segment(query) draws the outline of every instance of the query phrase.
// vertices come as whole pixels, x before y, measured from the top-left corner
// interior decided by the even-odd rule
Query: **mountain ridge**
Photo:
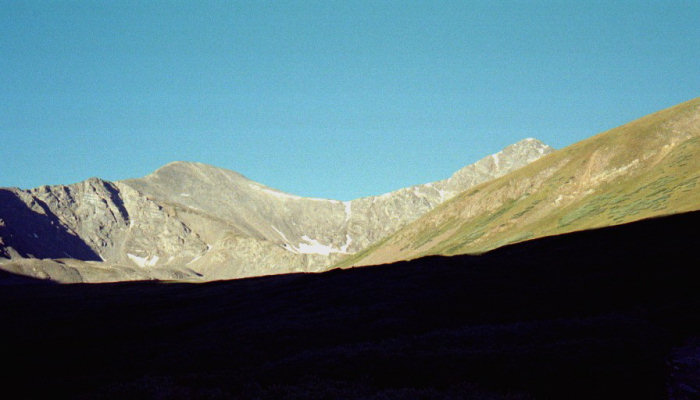
[[[177,161],[166,164],[145,177],[112,182],[94,178],[71,185],[44,186],[30,190],[2,189],[7,196],[17,198],[28,207],[30,213],[50,213],[55,216],[54,225],[62,227],[70,236],[81,239],[100,259],[74,259],[69,252],[62,254],[57,243],[46,261],[36,259],[32,253],[36,243],[24,239],[36,234],[31,227],[15,223],[0,227],[0,238],[8,237],[0,246],[1,254],[10,259],[2,267],[59,280],[74,281],[76,273],[89,281],[123,279],[220,279],[299,271],[311,272],[325,270],[342,256],[354,253],[387,235],[470,186],[506,174],[552,151],[550,147],[534,139],[525,139],[461,169],[447,179],[401,189],[380,195],[345,201],[300,197],[254,182],[240,173],[200,163]],[[9,211],[0,204],[0,218]],[[97,271],[94,261],[103,261]],[[112,270],[105,275],[102,266]]]

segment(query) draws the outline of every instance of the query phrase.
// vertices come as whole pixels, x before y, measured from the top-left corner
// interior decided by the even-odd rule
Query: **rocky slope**
[[[603,133],[548,155],[517,171],[467,190],[379,243],[344,260],[339,266],[377,264],[432,255],[450,255],[481,252],[507,244],[533,238],[624,223],[650,217],[700,209],[700,97]]]
[[[254,182],[235,172],[198,163],[180,162],[170,163],[144,178],[115,182],[109,182],[95,178],[72,185],[46,186],[29,190],[0,188],[0,268],[15,273],[66,282],[147,279],[221,279],[299,271],[322,271],[345,256],[353,254],[380,240],[468,188],[514,171],[551,152],[550,147],[534,139],[526,139],[460,170],[446,180],[410,187],[382,195],[343,202],[334,200],[304,198],[285,193]]]

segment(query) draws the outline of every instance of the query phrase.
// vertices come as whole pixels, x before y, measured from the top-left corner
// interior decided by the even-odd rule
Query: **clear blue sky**
[[[94,176],[112,180],[143,176],[172,160],[198,161],[235,170],[259,182],[294,194],[343,200],[386,192],[400,187],[445,178],[459,168],[522,138],[535,136],[557,149],[663,108],[700,96],[700,1],[546,1],[284,1],[216,2],[194,1],[0,1],[0,186],[34,187],[45,184],[68,184]]]

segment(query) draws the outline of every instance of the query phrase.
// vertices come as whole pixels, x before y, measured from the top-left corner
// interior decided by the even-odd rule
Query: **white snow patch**
[[[298,249],[290,244],[289,245],[289,241],[284,233],[280,231],[277,227],[273,226],[272,227],[272,228],[275,232],[279,234],[285,243],[284,242],[283,248],[284,248],[288,251],[299,254],[299,249]]]
[[[126,255],[136,264],[141,267],[152,266],[156,264],[159,258],[160,257],[156,255],[149,257],[140,257],[130,253]]]
[[[491,156],[492,158],[496,167],[496,169],[500,169],[500,152],[492,155]]]
[[[337,249],[329,245],[322,244],[316,240],[305,235],[301,238],[308,243],[300,243],[296,249],[299,253],[304,254],[313,254],[328,255],[332,253],[347,253],[347,249],[353,240],[346,234],[346,242],[341,249]]]
[[[348,248],[352,242],[350,235],[346,235],[346,243],[339,249],[333,247],[333,246],[320,243],[318,240],[310,238],[308,235],[303,235],[302,238],[303,241],[296,246],[292,245],[284,234],[276,227],[272,225],[272,229],[280,235],[285,242],[282,246],[285,250],[299,254],[317,254],[329,256],[332,253],[348,253]],[[348,207],[346,209],[346,213],[350,211]],[[347,207],[349,202],[344,202]]]
[[[180,193],[180,196],[185,197],[190,197],[190,194],[188,193]]]
[[[141,267],[145,266],[146,258],[137,256],[133,254],[129,253],[126,255],[135,263]]]
[[[346,234],[346,243],[342,246],[341,247],[339,252],[342,253],[347,253],[348,248],[352,242],[352,239],[350,235],[348,234]]]
[[[352,210],[351,207],[351,202],[349,201],[344,201],[343,204],[344,204],[345,212],[345,219],[347,222],[350,218]]]
[[[272,227],[272,228],[275,232],[279,234],[285,242],[289,242],[289,241],[286,237],[286,235],[280,231],[277,227],[273,226]]]
[[[324,245],[316,240],[305,235],[301,238],[308,243],[299,243],[298,247],[298,251],[303,254],[315,254],[328,255],[332,252],[336,252],[338,251],[329,245]]]

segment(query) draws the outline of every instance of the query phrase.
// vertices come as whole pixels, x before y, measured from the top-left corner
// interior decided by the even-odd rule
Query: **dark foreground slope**
[[[692,392],[697,370],[691,368],[700,347],[694,338],[700,336],[700,301],[698,260],[700,211],[604,229],[552,237],[505,247],[480,256],[435,257],[389,265],[308,275],[288,275],[201,284],[9,285],[0,287],[0,358],[9,372],[3,376],[2,390],[20,389],[29,398],[43,394],[117,398],[430,398],[665,398],[670,387],[676,399]]]

